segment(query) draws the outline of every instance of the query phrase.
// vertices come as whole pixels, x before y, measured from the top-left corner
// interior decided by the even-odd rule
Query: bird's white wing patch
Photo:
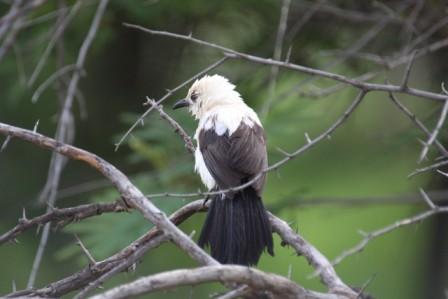
[[[224,135],[228,129],[228,127],[222,122],[219,121],[215,122],[215,127],[214,129],[217,135],[220,136]]]
[[[195,170],[200,176],[202,181],[206,187],[210,190],[214,188],[216,184],[216,183],[214,179],[210,173],[207,168],[201,152],[198,145],[195,151]]]

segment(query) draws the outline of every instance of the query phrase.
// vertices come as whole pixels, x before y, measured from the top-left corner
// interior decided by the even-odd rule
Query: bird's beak
[[[178,101],[173,105],[173,110],[180,108],[185,107],[190,105],[187,99],[182,99]]]

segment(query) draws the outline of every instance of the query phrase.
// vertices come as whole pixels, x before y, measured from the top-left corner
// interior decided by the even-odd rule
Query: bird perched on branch
[[[209,197],[212,201],[198,242],[201,247],[210,247],[211,255],[221,263],[229,264],[256,265],[264,249],[273,256],[273,239],[269,219],[262,202],[262,193],[265,182],[265,175],[263,171],[267,166],[267,155],[264,131],[257,114],[248,106],[244,102],[234,86],[225,77],[218,75],[204,77],[196,81],[189,90],[187,98],[178,101],[172,108],[189,107],[189,110],[199,123],[194,137],[198,144],[195,154],[195,169],[199,174],[202,181],[210,191],[233,190],[214,195]],[[249,186],[241,189],[234,188],[250,182]]]

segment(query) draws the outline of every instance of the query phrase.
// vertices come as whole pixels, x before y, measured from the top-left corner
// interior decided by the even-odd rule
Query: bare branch
[[[403,89],[407,89],[408,87],[408,83],[411,71],[417,52],[418,51],[413,51],[409,59],[409,61],[405,71],[401,85],[401,86]]]
[[[438,173],[446,177],[448,177],[448,173],[444,172],[440,170],[437,170]]]
[[[408,175],[408,179],[409,178],[421,173],[436,169],[443,166],[448,165],[448,160],[443,160],[445,161],[438,162],[429,166],[423,168],[417,169],[415,171]]]
[[[56,43],[62,35],[67,27],[80,9],[82,5],[82,1],[77,1],[73,6],[70,11],[67,15],[63,20],[63,21],[59,23],[52,37],[40,58],[38,63],[32,74],[29,79],[27,84],[29,87],[33,85],[43,68],[50,54]],[[76,67],[80,66],[78,63]]]
[[[143,256],[147,251],[158,246],[162,243],[168,241],[168,237],[162,234],[158,228],[154,227],[141,237],[119,252],[102,261],[97,262],[97,264],[85,268],[65,278],[50,284],[43,288],[35,290],[28,290],[20,291],[16,293],[7,295],[11,296],[34,294],[45,297],[59,297],[72,291],[87,286],[94,286],[103,282],[118,272],[117,268],[123,270],[130,266]],[[175,212],[170,216],[170,220],[176,225],[178,225],[193,215],[198,212],[205,211],[208,207],[203,205],[203,200],[197,200],[187,204]],[[86,294],[89,289],[85,289]]]
[[[245,285],[244,286],[237,288],[226,293],[225,294],[218,297],[215,299],[230,299],[239,298],[243,297],[247,293],[248,293],[249,288]],[[288,279],[290,279],[289,277]]]
[[[0,148],[0,152],[3,152],[6,148],[8,146],[9,142],[11,139],[11,137],[9,136],[7,136],[2,144],[2,146]]]
[[[428,210],[414,216],[397,221],[394,223],[381,229],[364,234],[364,239],[360,241],[357,245],[347,250],[346,250],[333,260],[332,262],[333,266],[338,264],[347,257],[360,252],[367,246],[369,242],[381,236],[391,232],[401,227],[408,226],[422,221],[434,215],[442,213],[448,213],[448,207],[439,207],[434,205],[434,207]]]
[[[95,265],[97,263],[91,254],[82,242],[79,237],[75,234],[76,242],[77,240],[77,246],[78,244],[88,259],[90,264],[93,265]]]
[[[22,16],[31,10],[32,10],[40,6],[46,2],[46,0],[36,0],[32,1],[27,1],[27,3],[14,11],[11,13],[4,16],[0,19],[0,26],[1,26],[7,23],[11,24],[13,21]]]
[[[43,225],[50,222],[56,222],[56,227],[62,227],[73,221],[77,221],[104,213],[113,212],[122,212],[127,210],[122,200],[118,200],[112,203],[95,203],[82,205],[74,207],[60,209],[56,208],[40,216],[38,216],[32,219],[25,219],[22,217],[17,225],[12,229],[0,236],[0,245],[6,242],[14,240],[18,235],[38,225]]]
[[[418,36],[415,40],[408,45],[407,48],[412,49],[413,49],[418,45],[427,39],[440,29],[445,27],[448,22],[448,16],[447,16],[434,23],[432,23],[432,26],[422,34]]]
[[[283,0],[280,12],[280,17],[274,49],[273,60],[281,60],[283,46],[283,42],[285,34],[287,27],[287,23],[290,4],[291,0]],[[260,116],[263,119],[267,115],[275,96],[276,82],[279,70],[279,66],[273,66],[271,69],[269,87],[270,85],[270,94],[268,99],[264,103],[261,109]]]
[[[70,143],[74,137],[74,133],[73,118],[71,110],[73,100],[80,77],[80,72],[75,72],[72,76],[59,118],[56,133],[56,138],[57,142],[66,143]],[[47,181],[40,195],[40,199],[47,199],[48,211],[52,208],[57,198],[57,191],[59,184],[61,174],[66,162],[63,157],[54,152],[51,159]],[[82,69],[85,61],[88,50],[95,36],[106,7],[109,0],[102,0],[99,4],[86,37],[80,49],[76,64],[76,69]],[[50,223],[46,223],[44,227],[28,281],[27,286],[29,288],[33,287],[41,261],[48,239],[50,231]]]
[[[16,14],[20,7],[23,1],[24,0],[17,0],[12,2],[10,9],[6,15],[2,17],[2,19],[1,20],[10,18],[12,16]],[[0,40],[2,39],[4,35],[8,30],[13,23],[12,20],[11,21],[5,22],[4,21],[1,25],[0,23]]]
[[[318,271],[320,278],[324,285],[328,287],[330,293],[343,294],[350,298],[350,296],[356,297],[355,292],[349,287],[339,278],[331,264],[325,256],[298,234],[294,232],[288,224],[283,220],[274,216],[273,214],[269,213],[269,216],[273,231],[280,235],[284,243],[293,247],[299,255],[303,255],[312,266],[314,268]]]
[[[72,71],[80,71],[82,70],[78,70],[76,65],[67,65],[59,69],[45,80],[36,90],[32,96],[31,101],[32,103],[36,103],[40,97],[43,92],[52,84],[59,78]]]
[[[422,151],[419,160],[419,162],[423,161],[423,160],[426,156],[429,149],[429,148],[436,139],[439,132],[445,121],[448,111],[448,100],[446,100],[442,109],[442,111],[438,121],[434,130],[431,134]]]
[[[157,102],[158,106],[159,105],[177,91],[187,85],[194,80],[203,75],[214,69],[224,63],[227,59],[227,57],[223,57],[216,62],[208,66],[204,69],[179,85],[174,88],[170,90],[161,98]],[[115,151],[117,151],[119,147],[123,142],[130,134],[134,130],[155,107],[151,107],[145,111],[134,123],[115,145]]]
[[[275,274],[265,273],[254,268],[235,265],[219,265],[188,269],[175,270],[161,273],[146,277],[141,278],[133,282],[116,287],[99,295],[92,297],[94,299],[112,299],[125,298],[144,294],[160,290],[164,290],[185,285],[195,285],[208,282],[213,282],[218,281],[224,283],[243,283],[248,285],[252,288],[260,291],[264,291],[269,298],[283,298],[287,299],[298,298],[307,298],[312,299],[316,298],[334,299],[339,298],[335,295],[323,294],[307,291],[302,287],[283,277]]]
[[[157,103],[157,102],[147,97],[147,102],[145,103],[151,105],[151,107],[156,108],[162,118],[166,120],[180,137],[184,140],[185,146],[189,152],[193,154],[195,150],[194,144],[193,143],[190,137],[180,125],[170,116],[163,110],[163,106],[158,104]]]
[[[31,131],[0,123],[0,134],[17,138],[27,141],[46,149],[54,151],[72,159],[82,161],[98,171],[111,181],[129,205],[139,210],[146,219],[150,221],[164,232],[177,245],[195,260],[204,265],[215,265],[218,263],[207,254],[194,242],[184,233],[175,226],[160,209],[159,209],[138,190],[129,180],[125,175],[112,165],[99,157],[88,152],[70,145],[64,144],[53,139]]]
[[[428,136],[428,139],[431,135],[431,133],[421,121],[405,106],[391,93],[389,93],[389,96],[393,103],[405,114],[409,117],[414,124]],[[436,138],[434,142],[437,147],[439,151],[443,156],[448,157],[448,152],[444,146],[443,146]]]
[[[24,294],[36,294],[44,296],[60,296],[88,284],[92,286],[97,285],[96,281],[103,282],[113,275],[125,269],[131,265],[142,256],[145,252],[154,247],[167,240],[165,236],[160,234],[160,230],[154,228],[119,253],[109,258],[70,276],[58,282],[53,283],[41,289],[33,291],[29,290]],[[327,259],[315,248],[290,228],[286,222],[270,214],[269,217],[274,231],[279,234],[285,244],[289,244],[299,253],[304,256],[315,269],[325,269],[321,274],[321,279],[331,292],[342,294],[352,294],[351,289],[342,282]],[[205,211],[208,206],[203,204],[203,200],[197,200],[186,205],[173,214],[170,218],[173,223],[177,225],[185,220],[197,212]],[[117,272],[117,268],[122,270]],[[103,277],[96,280],[99,276]],[[95,283],[90,282],[94,279]]]
[[[355,207],[358,206],[379,205],[418,204],[422,204],[421,198],[421,194],[407,194],[405,195],[374,196],[362,197],[315,197],[311,198],[297,197],[286,198],[279,200],[274,204],[267,205],[270,211],[278,213],[279,211],[286,210],[296,207],[304,208],[305,207],[322,205],[339,206],[351,206]],[[434,202],[444,202],[448,197],[448,190],[435,190],[428,192],[428,194]]]
[[[421,195],[425,201],[428,205],[430,209],[435,209],[437,208],[433,202],[429,197],[425,191],[421,188],[420,187],[419,191]]]
[[[20,18],[16,20],[8,31],[8,34],[0,48],[0,61],[3,59],[9,50],[9,49],[13,47],[15,41],[18,34],[20,30],[20,26],[23,20],[24,19]]]
[[[238,58],[261,64],[277,66],[282,67],[307,74],[323,77],[344,83],[365,91],[378,91],[402,93],[438,101],[445,101],[448,99],[448,95],[444,95],[418,89],[410,88],[402,90],[401,86],[395,85],[385,84],[369,83],[346,77],[342,75],[287,62],[264,58],[240,52],[225,47],[188,36],[164,31],[151,30],[138,25],[124,23],[124,26],[142,31],[150,34],[166,36],[178,39],[190,41],[204,46],[222,51],[223,54],[231,58]]]

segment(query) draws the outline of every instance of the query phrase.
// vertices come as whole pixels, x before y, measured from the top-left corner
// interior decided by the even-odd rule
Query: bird
[[[257,265],[263,252],[267,251],[270,255],[274,255],[272,231],[267,212],[262,201],[262,193],[266,179],[265,169],[268,165],[266,145],[266,139],[263,127],[255,111],[246,104],[233,84],[223,76],[216,74],[211,76],[206,75],[194,82],[188,92],[187,97],[178,101],[174,104],[173,109],[186,107],[199,123],[194,136],[197,146],[195,152],[195,170],[199,175],[203,183],[211,193],[205,200],[211,200],[210,206],[198,240],[198,245],[203,248],[209,247],[211,255],[220,263],[250,266]],[[234,188],[244,184],[250,184],[242,189]]]

